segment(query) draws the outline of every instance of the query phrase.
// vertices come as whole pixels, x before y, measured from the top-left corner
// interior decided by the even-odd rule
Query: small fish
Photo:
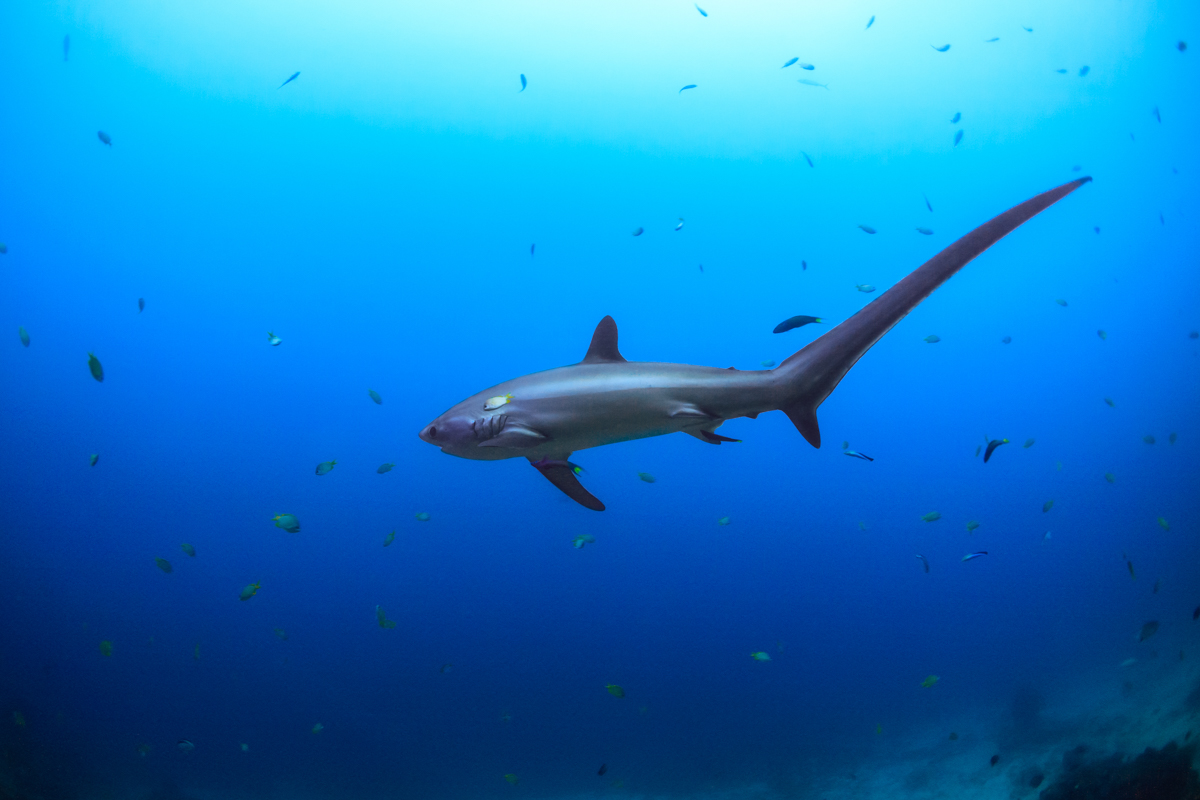
[[[258,590],[260,587],[260,583],[255,583],[249,584],[242,589],[239,595],[239,599],[242,601],[246,601],[256,595]]]
[[[1152,594],[1157,594],[1161,588],[1162,582],[1162,578],[1156,580],[1153,586],[1152,590]]]
[[[271,346],[278,346],[282,342],[281,338],[277,336],[274,332],[268,332],[268,341]]]
[[[519,75],[521,86],[521,90],[520,88],[519,93],[524,91],[527,87],[527,80],[524,74]]]
[[[1200,619],[1200,606],[1198,606],[1193,612],[1192,617],[1193,621]]]
[[[954,741],[958,739],[958,735],[957,732],[951,732],[949,735],[949,739],[950,741]]]
[[[798,57],[793,57],[787,61],[783,64],[781,68],[786,68],[798,62]]]
[[[1067,74],[1068,70],[1064,68],[1060,68],[1060,69],[1055,70],[1056,73],[1061,74]]]
[[[928,560],[922,554],[917,554],[916,558],[920,560],[922,564],[925,573],[930,573],[930,566]]]
[[[69,52],[70,46],[70,39],[69,35],[65,35],[63,39],[63,43],[62,47],[63,51],[63,60],[64,62],[68,61]]]
[[[828,85],[817,82],[810,79],[800,79],[796,82],[806,85],[815,87],[824,88],[828,90]]]
[[[1155,107],[1152,112],[1158,122],[1161,123],[1161,116],[1158,107]]]
[[[922,688],[930,688],[941,679],[938,675],[931,674],[924,679],[921,683]]]
[[[573,547],[577,549],[582,549],[587,544],[595,543],[595,537],[589,534],[581,534],[574,537],[572,540]]]
[[[811,64],[807,63],[800,63],[799,65],[802,69],[810,71],[815,70],[815,66]]]
[[[249,747],[247,743],[240,743],[239,748],[241,752],[246,753],[249,751]]]
[[[1177,440],[1177,433],[1173,432],[1169,434],[1168,440],[1169,444],[1174,445]]]
[[[1149,621],[1144,624],[1139,633],[1138,638],[1138,642],[1143,642],[1155,635],[1159,628],[1159,621]]]
[[[536,243],[532,244],[531,245],[530,250],[530,254],[532,258],[535,254]]]
[[[286,641],[288,638],[286,631],[281,628],[277,627],[273,629],[274,634],[281,640]]]
[[[198,661],[200,658],[200,648],[199,644],[195,644],[193,652],[193,659]]]
[[[1067,301],[1065,299],[1059,298],[1055,300],[1055,302],[1062,307],[1067,307],[1068,305]]]
[[[1128,658],[1121,662],[1119,666],[1123,668],[1127,668],[1138,662],[1136,658]]]
[[[997,754],[991,757],[990,761],[990,765],[995,766],[998,762],[1001,757]]]
[[[1009,443],[1009,439],[1004,439],[992,440],[987,443],[987,447],[983,458],[984,464],[988,461],[997,447]]]
[[[1127,568],[1131,576],[1131,579],[1136,580],[1136,574],[1132,562],[1128,557],[1123,555],[1126,561]]]
[[[1043,539],[1043,543],[1050,541],[1052,537],[1052,531],[1048,531],[1044,534]]]
[[[336,465],[336,460],[329,460],[331,461],[321,462],[315,467],[315,474],[318,476],[322,476],[328,474]]]
[[[276,526],[288,532],[295,533],[300,531],[300,524],[295,516],[291,514],[280,514],[273,517]]]
[[[504,775],[504,779],[512,785],[515,786],[519,783],[519,779],[517,775],[510,773]]]
[[[428,512],[417,512],[414,516],[417,521],[425,522],[429,521],[431,517]]]
[[[1033,29],[1029,27],[1023,26],[1020,27],[1027,32],[1033,32]]]
[[[606,773],[608,768],[606,763],[602,763],[597,771],[597,776],[602,776]]]
[[[849,456],[857,458],[862,460],[873,461],[873,458],[862,453],[852,450],[847,450],[842,454]]]
[[[955,133],[953,141],[953,146],[957,146],[961,141],[964,135],[964,131],[960,129]]]
[[[652,474],[643,472],[638,472],[637,474],[640,479],[644,482],[652,484],[656,482],[656,478]]]
[[[1047,501],[1043,504],[1042,509],[1043,513],[1048,512],[1054,505],[1055,501],[1052,499]]]
[[[956,112],[950,121],[953,124],[957,124],[961,119],[961,112]]]
[[[181,546],[182,551],[187,555],[194,558],[196,554],[195,548],[191,544],[187,543],[182,543]]]
[[[276,90],[280,89],[297,79],[301,72],[297,71],[284,81]]]
[[[382,398],[374,389],[369,389],[368,392],[370,398],[377,404],[382,404]]]
[[[814,168],[814,164],[810,156],[804,151],[800,151],[804,157],[810,168]]]
[[[1188,46],[1185,40],[1178,41],[1176,46],[1178,51],[1182,53],[1187,51]]]
[[[865,30],[870,28],[873,24],[876,18],[875,15],[871,16],[866,26]]]
[[[445,674],[451,671],[453,667],[453,663],[444,663],[439,669],[439,674]]]
[[[863,231],[868,234],[873,235],[877,233],[876,229],[864,224],[859,224],[857,227]]]
[[[986,40],[985,39],[985,43],[992,43],[996,42],[1000,40],[1000,37],[993,37],[993,38]]]
[[[1157,442],[1154,436],[1149,434],[1142,437],[1143,441],[1147,444],[1153,445]]]
[[[881,723],[877,723],[875,730],[876,735],[881,735],[883,731],[882,725]]]
[[[138,307],[139,313],[143,312],[145,307],[145,302],[144,298],[138,298]]]
[[[694,3],[695,8],[699,12],[702,17],[708,17],[708,13],[703,9]]]
[[[494,410],[510,402],[513,398],[513,394],[509,393],[501,396],[496,396],[489,398],[485,401],[484,410]]]
[[[30,338],[28,333],[23,326],[19,326],[19,338],[21,342],[24,347],[29,347],[30,342]]]
[[[641,235],[645,230],[641,227],[636,227],[632,232],[632,236],[637,237]]]
[[[722,526],[722,527],[730,525],[731,517],[727,516],[720,518],[717,522],[718,526]]]
[[[396,627],[396,622],[392,620],[387,619],[384,611],[380,605],[376,605],[375,609],[375,613],[379,627],[387,629],[394,628]]]
[[[1115,402],[1110,398],[1105,396],[1104,401],[1109,407],[1111,407],[1115,408]]]
[[[384,474],[391,471],[395,466],[395,464],[388,462],[380,465],[376,470],[377,474]]]
[[[1169,522],[1160,516],[1156,518],[1159,525],[1163,530],[1168,531],[1170,530]]]
[[[760,365],[766,368],[770,368],[775,366],[776,362],[773,360],[764,360],[760,361]]]
[[[978,558],[988,555],[988,551],[980,551],[978,552],[970,553],[962,557],[961,561],[964,562]]]
[[[867,527],[863,521],[861,521],[858,523],[860,530],[861,530],[865,532],[867,529]]]
[[[977,445],[976,452],[975,450],[974,457],[978,457],[979,456],[982,449],[982,445]]]
[[[968,533],[972,533],[980,527],[980,523],[976,521],[972,520],[966,524],[966,528]]]
[[[926,236],[933,235],[934,231],[931,229],[923,227],[917,227],[915,230],[919,233]]]
[[[679,232],[684,226],[684,218],[678,218],[678,224],[674,227],[674,231]]]
[[[931,45],[931,46],[935,51],[944,53],[950,49],[951,45],[950,44],[946,44],[940,47]]]
[[[312,726],[311,731],[312,734],[319,734],[325,729],[322,723],[317,723]]]
[[[143,743],[138,746],[137,751],[140,756],[144,758],[151,750],[152,748],[149,744]]]
[[[940,520],[943,516],[939,513],[941,512],[933,511],[920,516],[922,520],[928,523]]]
[[[93,468],[97,464],[98,460],[98,454],[93,454],[89,456],[89,463]]]
[[[606,690],[615,697],[620,698],[625,698],[625,691],[621,686],[614,684],[605,685]]]
[[[1115,475],[1111,472],[1107,472],[1103,475],[1106,481],[1111,484],[1115,484]]]
[[[1031,447],[1035,444],[1036,440],[1033,438],[1028,438],[1023,445],[1023,449],[1027,449]]]
[[[1086,65],[1080,68],[1078,73],[1080,77],[1085,77],[1090,71],[1090,67]]]
[[[1012,340],[1012,336],[1006,336],[1001,339],[1003,344],[1010,344]]]
[[[396,531],[394,530],[387,534],[383,543],[383,548],[388,546],[395,540]]]
[[[922,193],[923,198],[927,207],[928,211],[932,213],[933,211],[931,204],[926,195]]]
[[[186,739],[181,739],[177,741],[178,749],[186,753],[192,752],[195,748],[195,744]]]
[[[677,94],[683,92],[681,91],[697,88],[697,85],[693,84],[689,84],[684,86],[679,90]]]
[[[849,445],[848,441],[843,441],[842,444],[842,449],[844,450],[848,449]]]
[[[98,139],[107,146],[112,147],[112,140],[110,136],[106,132],[102,131],[97,131]]]
[[[159,569],[165,573],[171,573],[174,569],[168,560],[156,557],[155,562]]]
[[[931,334],[923,339],[926,343],[938,343],[941,341],[939,336]]]
[[[874,292],[876,287],[870,284],[861,284],[856,286],[857,290],[863,293],[870,293]]]
[[[803,315],[798,315],[789,318],[779,324],[773,329],[773,333],[782,333],[808,324],[819,323],[823,323],[823,319],[811,316]]]
[[[101,363],[93,354],[89,352],[88,364],[89,370],[93,378],[99,382],[103,382],[104,378],[104,372]]]
[[[764,651],[757,651],[750,654],[752,658],[758,661],[770,661],[771,659],[770,655]]]
[[[103,656],[108,657],[112,657],[113,645],[112,641],[104,640],[99,645],[99,649]]]

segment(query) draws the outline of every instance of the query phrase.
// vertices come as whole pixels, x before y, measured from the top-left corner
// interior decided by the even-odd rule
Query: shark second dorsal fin
[[[618,349],[618,335],[616,323],[611,316],[605,316],[596,327],[588,350],[582,363],[626,362],[626,360],[620,353]]]

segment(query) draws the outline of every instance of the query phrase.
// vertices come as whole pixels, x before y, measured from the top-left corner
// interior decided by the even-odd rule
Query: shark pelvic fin
[[[626,360],[620,353],[618,349],[618,333],[616,324],[611,316],[605,316],[596,327],[588,350],[582,363],[592,363],[625,362]]]
[[[535,468],[555,486],[573,500],[590,510],[599,511],[605,510],[604,504],[582,486],[568,461],[569,453],[561,458],[543,458],[536,462],[529,461]]]

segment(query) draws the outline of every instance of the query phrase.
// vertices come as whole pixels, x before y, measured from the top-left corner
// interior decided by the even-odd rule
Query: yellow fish
[[[486,400],[484,408],[486,410],[494,410],[510,402],[513,398],[513,394],[509,393],[504,395],[491,397]]]

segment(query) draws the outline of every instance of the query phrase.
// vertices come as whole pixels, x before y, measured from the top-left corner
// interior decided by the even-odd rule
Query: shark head
[[[441,448],[444,453],[474,460],[497,460],[535,454],[539,446],[547,442],[547,437],[519,419],[517,408],[509,404],[504,392],[497,393],[498,387],[469,398],[445,412],[418,433],[420,439]]]

